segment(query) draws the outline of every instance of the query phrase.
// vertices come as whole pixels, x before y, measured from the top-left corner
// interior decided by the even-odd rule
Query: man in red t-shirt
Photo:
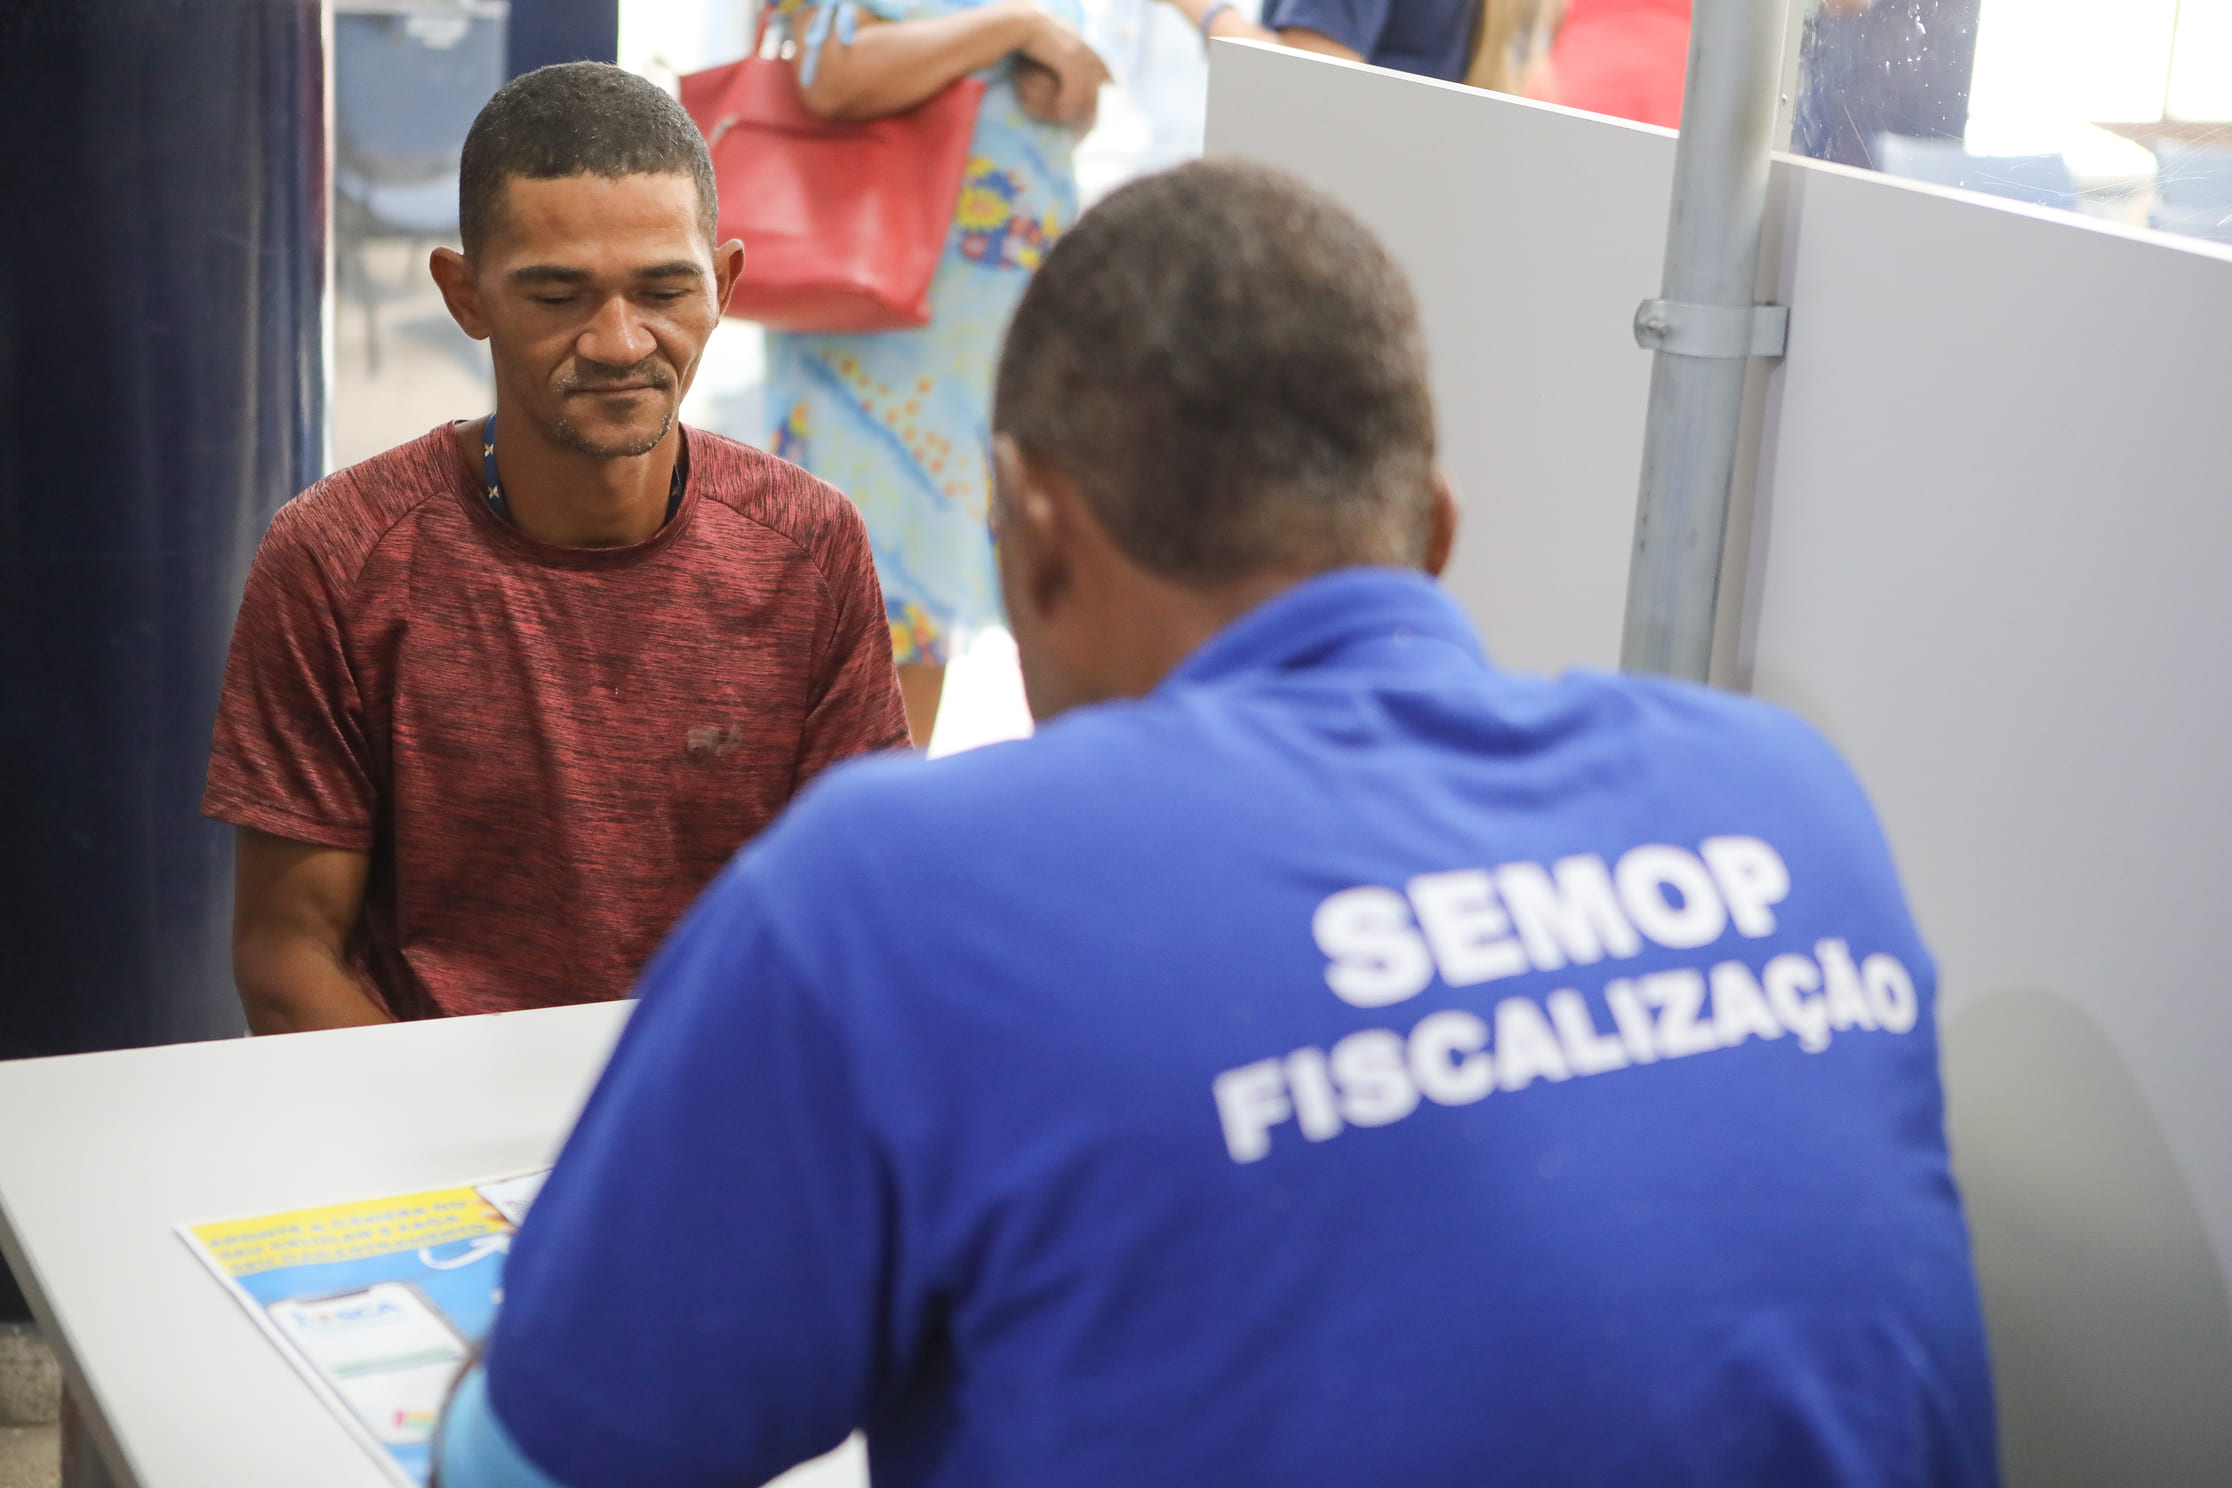
[[[727,858],[830,763],[908,741],[879,587],[862,522],[843,494],[769,455],[677,424],[677,408],[742,262],[739,243],[714,244],[715,191],[704,139],[664,92],[618,69],[587,63],[540,69],[499,91],[472,126],[460,172],[462,253],[437,248],[430,266],[458,323],[490,345],[498,396],[493,417],[450,426],[323,480],[280,510],[258,552],[233,637],[203,810],[239,827],[234,969],[251,1028],[263,1033],[619,998],[668,927]]]

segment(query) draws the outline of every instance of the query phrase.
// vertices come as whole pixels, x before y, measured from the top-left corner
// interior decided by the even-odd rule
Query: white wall
[[[1789,357],[1757,378],[1763,439],[1755,519],[1733,537],[1749,581],[1729,598],[1729,678],[1802,711],[1846,750],[1875,797],[1941,969],[1950,1117],[1993,1337],[2011,1484],[2232,1483],[2232,1083],[2232,994],[2216,927],[2232,897],[2232,692],[2226,664],[2232,617],[2232,253],[1788,158],[1779,161],[1766,280],[1793,315]],[[1328,187],[1373,221],[1415,280],[1428,318],[1448,456],[1468,523],[1450,580],[1505,663],[1542,670],[1616,655],[1648,366],[1626,331],[1636,302],[1656,290],[1672,152],[1665,134],[1298,54],[1220,42],[1213,61],[1209,149],[1282,163]]]
[[[1489,94],[1241,42],[1214,46],[1208,150],[1279,162],[1331,189],[1376,228],[1408,268],[1428,322],[1446,462],[1464,497],[1465,523],[1449,582],[1468,601],[1498,659],[1527,669],[1616,664],[1650,369],[1630,330],[1637,301],[1656,293],[1673,159],[1672,133],[1535,104],[1481,109]]]

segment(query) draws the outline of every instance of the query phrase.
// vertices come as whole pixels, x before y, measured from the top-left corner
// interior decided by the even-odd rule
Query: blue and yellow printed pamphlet
[[[539,1171],[482,1183],[226,1221],[179,1225],[180,1233],[398,1485],[423,1488],[431,1470],[432,1438],[446,1394],[474,1344],[493,1321],[511,1236],[544,1177]]]

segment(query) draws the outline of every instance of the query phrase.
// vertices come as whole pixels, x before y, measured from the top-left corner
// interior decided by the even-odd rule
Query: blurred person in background
[[[1483,0],[1471,65],[1463,81],[1471,86],[1512,94],[1525,94],[1527,81],[1548,56],[1566,0]]]
[[[1072,149],[1093,122],[1106,67],[1079,35],[1075,0],[784,0],[780,8],[806,106],[820,117],[857,122],[908,111],[971,73],[987,82],[953,223],[930,293],[933,321],[924,328],[862,334],[768,333],[768,410],[775,423],[770,449],[845,491],[858,506],[871,537],[912,739],[926,746],[934,727],[947,664],[957,643],[1001,618],[986,520],[990,493],[989,409],[994,362],[1002,330],[1030,275],[1078,212]]]
[[[1263,0],[1260,24],[1230,0],[1167,0],[1199,29],[1205,41],[1216,37],[1273,42],[1297,49],[1449,81],[1465,79],[1480,29],[1481,0]]]
[[[1679,128],[1688,54],[1691,0],[1566,0],[1550,52],[1527,70],[1523,91],[1538,100],[1670,128]]]
[[[1668,128],[1680,128],[1690,38],[1691,0],[1543,0],[1542,10],[1562,10],[1562,19],[1553,19],[1555,39],[1547,55],[1524,66],[1518,90],[1538,100]],[[1868,8],[1873,0],[1808,0],[1808,11],[1845,18]],[[1510,0],[1489,0],[1491,9]]]

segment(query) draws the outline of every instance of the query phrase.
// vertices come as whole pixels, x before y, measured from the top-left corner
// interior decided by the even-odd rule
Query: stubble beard
[[[666,436],[673,426],[677,415],[675,408],[670,406],[656,431],[646,437],[615,442],[599,440],[578,427],[562,414],[552,426],[552,434],[561,444],[574,451],[598,459],[634,458],[650,453]]]
[[[561,410],[550,428],[554,438],[570,450],[598,459],[636,458],[651,452],[673,427],[678,411],[677,383],[656,353],[633,366],[623,368],[594,364],[573,367],[556,386],[562,411],[567,396],[639,381],[661,392],[675,395],[656,431],[645,438],[599,439],[571,421]]]

